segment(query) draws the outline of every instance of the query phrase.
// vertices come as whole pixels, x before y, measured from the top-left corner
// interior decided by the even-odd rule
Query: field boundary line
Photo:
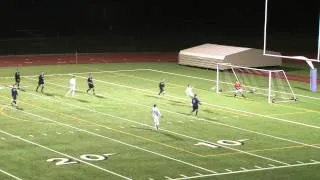
[[[116,70],[109,70],[101,71],[85,72],[68,73],[59,73],[45,74],[46,77],[57,76],[73,75],[82,74],[91,74],[89,73],[93,74],[108,73],[125,72],[143,71],[149,70],[147,69],[141,69],[137,68],[139,69],[132,69]],[[21,77],[28,78],[33,77],[37,77],[40,75],[25,75],[23,76],[19,76]],[[15,77],[13,76],[4,76],[0,77],[0,79],[12,79]]]
[[[245,154],[263,159],[275,162],[282,164],[288,165],[290,164],[280,161],[270,158],[262,156],[244,151],[237,149],[229,147],[215,143],[204,140],[190,136],[167,130],[163,129],[160,130],[165,131],[169,133],[174,134],[191,139],[199,141],[204,142],[210,143],[223,148],[235,151],[241,152],[244,154]],[[143,123],[136,122],[136,121],[121,117],[98,111],[91,109],[75,105],[67,103],[61,101],[55,100],[61,103],[67,104],[71,106],[79,108],[88,110],[89,111],[97,113],[111,117],[134,123],[144,126],[151,127],[150,125],[147,125]],[[60,86],[64,87],[64,86],[52,83],[50,83],[58,86]],[[31,94],[33,94],[32,92]]]
[[[11,177],[17,180],[22,180],[22,179],[12,174],[1,169],[0,168],[0,172],[4,173],[2,174],[6,174],[6,175]]]
[[[137,149],[142,150],[140,151],[148,152],[152,154],[157,155],[161,157],[175,161],[188,166],[203,170],[204,171],[210,172],[212,173],[213,171],[194,164],[190,163],[168,156],[146,149],[143,148],[138,146],[126,143],[119,140],[114,139],[100,134],[96,133],[70,125],[71,124],[64,123],[57,121],[51,119],[46,117],[35,114],[30,112],[18,110],[21,112],[25,114],[28,114],[33,116],[47,121],[54,122],[62,126],[68,127],[72,129],[75,129],[79,131],[84,132],[93,136],[95,136],[110,140],[111,141]],[[3,105],[4,107],[13,109],[14,108],[4,105]],[[72,159],[76,159],[76,160],[78,159],[74,158]],[[1,133],[1,129],[0,131]]]
[[[93,164],[77,158],[72,156],[55,150],[40,144],[34,142],[20,137],[21,136],[17,136],[2,130],[3,129],[0,129],[0,133],[5,134],[13,138],[15,138],[25,142],[42,148],[55,153],[78,161],[90,166],[108,173],[119,177],[123,179],[131,180],[132,179],[127,177],[114,172],[103,168],[99,166]],[[24,113],[26,112],[19,110],[20,111]],[[13,107],[8,107],[11,108]],[[26,114],[28,114],[27,112]],[[32,114],[31,112],[30,114]]]
[[[209,177],[218,176],[233,174],[247,173],[251,172],[262,171],[278,169],[287,168],[291,168],[304,166],[319,165],[320,163],[320,162],[311,162],[313,163],[296,164],[280,166],[270,167],[261,168],[253,169],[249,169],[237,171],[226,172],[222,173],[214,173],[205,175],[201,175],[186,177],[171,179],[174,180],[182,180],[193,179]]]

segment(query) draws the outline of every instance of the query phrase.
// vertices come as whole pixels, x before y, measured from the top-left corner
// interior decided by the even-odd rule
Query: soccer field
[[[9,86],[13,84],[15,68],[0,68],[0,179],[56,180],[93,179],[101,180],[122,179],[154,180],[163,179],[207,179],[230,180],[234,179],[253,180],[289,179],[294,180],[308,179],[316,180],[320,178],[320,94],[309,92],[309,83],[290,82],[299,100],[295,103],[267,104],[267,97],[257,97],[253,94],[247,94],[247,98],[235,98],[231,95],[225,94],[217,95],[212,88],[216,75],[216,71],[180,66],[175,63],[115,63],[111,64],[53,65],[24,67],[20,69],[22,89],[18,97],[18,108],[11,106],[11,96]],[[191,101],[184,93],[187,84],[192,84],[201,102],[198,116],[190,115]],[[160,131],[154,131],[151,115],[151,106],[156,103],[164,117],[160,121]],[[74,97],[65,96],[72,73],[77,79],[77,91]],[[35,92],[39,74],[44,70],[46,83],[45,93]],[[95,83],[96,95],[86,93],[88,75],[91,71]],[[158,96],[158,84],[161,79],[166,79],[166,95]]]

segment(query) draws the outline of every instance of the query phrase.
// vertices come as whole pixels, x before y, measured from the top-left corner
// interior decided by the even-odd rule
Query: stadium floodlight
[[[241,84],[246,94],[248,93],[252,94],[252,97],[263,97],[267,96],[268,103],[292,102],[296,100],[296,97],[290,84],[285,72],[282,70],[270,70],[254,68],[233,65],[225,63],[223,64],[217,64],[217,68],[216,93],[223,94],[234,94],[235,90],[234,88],[234,84],[237,80]]]

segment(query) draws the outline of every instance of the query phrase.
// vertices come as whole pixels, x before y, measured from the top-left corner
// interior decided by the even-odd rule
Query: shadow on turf
[[[73,98],[76,100],[82,103],[89,103],[89,101],[81,99]]]
[[[130,128],[134,128],[136,129],[148,131],[153,132],[159,133],[164,135],[172,139],[182,141],[180,140],[184,140],[183,139],[179,137],[169,133],[162,131],[161,132],[161,127],[159,131],[157,131],[153,129],[146,127],[132,127]]]
[[[218,122],[219,120],[207,117],[200,116],[200,118],[210,121],[213,121]],[[191,110],[190,113],[180,112],[177,113],[185,115],[190,116],[195,116],[191,114]],[[201,110],[199,110],[198,115],[198,117],[200,113],[201,115]],[[206,111],[208,112],[212,112],[215,113],[213,111]],[[197,117],[196,115],[195,117]]]
[[[105,97],[100,95],[93,95],[98,98],[105,99]]]
[[[144,96],[158,99],[159,98],[161,97],[157,95],[147,95],[145,94]]]
[[[310,91],[310,89],[308,88],[300,87],[296,87],[294,88],[306,91]]]
[[[24,109],[20,107],[16,107],[17,110],[24,111]]]

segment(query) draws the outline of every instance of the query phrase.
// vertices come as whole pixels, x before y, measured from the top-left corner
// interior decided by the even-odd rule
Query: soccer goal
[[[238,66],[233,65],[225,63],[217,63],[216,86],[216,92],[220,94],[232,95],[233,96],[235,92],[235,87],[234,87],[236,80],[240,83],[245,97],[258,97],[266,99],[267,96],[268,103],[272,103],[289,102],[296,101],[296,97],[293,91],[286,75],[283,70],[269,70],[254,68]]]

